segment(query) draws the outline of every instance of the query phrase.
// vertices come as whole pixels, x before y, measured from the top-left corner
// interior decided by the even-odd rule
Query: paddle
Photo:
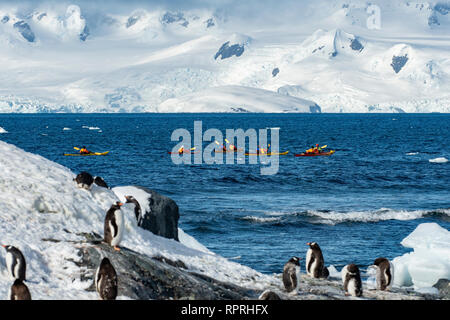
[[[74,147],[72,147],[76,150],[80,150],[80,148]]]

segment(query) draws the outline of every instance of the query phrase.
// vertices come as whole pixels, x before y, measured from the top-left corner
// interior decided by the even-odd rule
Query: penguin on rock
[[[118,246],[122,238],[124,229],[124,219],[123,214],[121,211],[121,206],[124,204],[120,202],[116,202],[107,212],[104,223],[104,241],[114,247],[115,250],[120,251]]]
[[[287,292],[294,292],[299,289],[300,277],[300,258],[298,257],[292,257],[285,265],[283,271],[283,283],[285,288]]]
[[[392,263],[387,259],[383,257],[379,257],[381,258],[377,258],[374,262],[374,266],[376,267],[376,277],[377,289],[380,290],[388,290],[392,287],[393,281],[393,276],[394,272]]]
[[[102,300],[115,300],[117,296],[118,290],[118,280],[116,272],[109,259],[105,257],[102,260],[96,272],[95,277],[95,286],[97,291],[99,295]]]
[[[307,274],[314,278],[326,278],[329,276],[329,272],[325,265],[323,256],[320,246],[315,242],[309,242],[306,244],[310,247],[307,252],[306,257],[306,270]]]
[[[342,279],[344,287],[345,295],[351,295],[357,297],[361,297],[363,292],[362,287],[362,283],[359,268],[354,264],[349,264],[344,267],[341,272],[342,276]]]

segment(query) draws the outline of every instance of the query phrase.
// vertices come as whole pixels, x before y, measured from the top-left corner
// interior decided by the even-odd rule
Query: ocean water
[[[0,126],[9,131],[0,135],[0,139],[64,165],[75,172],[86,171],[103,177],[110,186],[137,184],[151,188],[174,199],[180,207],[180,227],[216,253],[265,273],[281,273],[284,263],[293,255],[305,258],[308,242],[315,241],[322,247],[326,265],[334,265],[338,270],[347,263],[355,263],[364,268],[382,255],[390,259],[412,250],[401,246],[400,242],[422,222],[435,222],[448,229],[450,225],[450,162],[429,162],[437,158],[450,159],[450,115],[444,114],[172,114],[70,114],[4,115],[0,116]],[[204,129],[251,129],[280,128],[280,151],[290,150],[289,155],[281,156],[278,175],[265,176],[260,174],[260,165],[206,165],[174,165],[168,153],[176,143],[170,140],[173,129],[184,128],[193,133],[194,121],[202,121]],[[326,144],[337,152],[329,157],[297,158],[292,154],[301,152],[315,143]],[[83,146],[93,151],[110,151],[109,155],[102,157],[66,157],[62,154],[74,152],[73,146]]]

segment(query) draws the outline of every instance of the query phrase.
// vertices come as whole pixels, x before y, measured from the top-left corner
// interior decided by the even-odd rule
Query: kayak
[[[101,156],[106,155],[110,152],[108,151],[101,153],[98,152],[86,154],[78,154],[80,153],[74,154],[64,154],[64,156]]]
[[[268,156],[277,155],[285,155],[289,153],[289,151],[284,151],[286,152],[278,153],[271,153],[273,152],[265,153],[247,153],[244,155],[249,156],[253,156],[264,155]]]
[[[328,156],[333,154],[334,152],[335,154],[335,150],[331,150],[327,152],[315,153],[304,153],[306,152],[299,154],[295,154],[295,157],[304,157],[321,156]]]
[[[186,152],[182,152],[185,154],[195,154],[199,152],[194,152],[188,151]],[[168,154],[180,154],[182,153],[176,152],[168,152]]]
[[[215,150],[215,153],[236,153],[242,151],[243,151],[243,149],[240,149],[236,150],[229,150],[225,151],[221,150]]]

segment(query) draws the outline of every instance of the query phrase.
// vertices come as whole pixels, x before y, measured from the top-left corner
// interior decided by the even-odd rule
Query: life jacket
[[[90,152],[85,148],[81,148],[80,151],[81,154],[86,154]]]

